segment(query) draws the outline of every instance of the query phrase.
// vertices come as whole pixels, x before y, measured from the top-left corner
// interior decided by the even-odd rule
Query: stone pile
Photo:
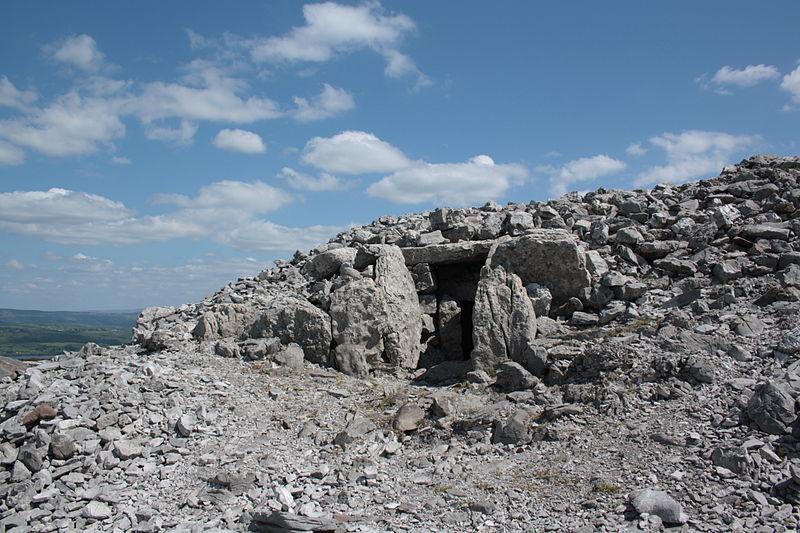
[[[646,191],[599,191],[542,202],[450,209],[379,219],[368,226],[347,230],[308,254],[302,252],[253,278],[240,279],[198,303],[143,311],[134,331],[134,346],[102,350],[93,346],[46,363],[5,372],[0,421],[0,527],[10,531],[97,530],[142,531],[256,530],[429,531],[497,530],[654,531],[789,531],[800,526],[800,158],[757,156],[725,169],[718,178]]]

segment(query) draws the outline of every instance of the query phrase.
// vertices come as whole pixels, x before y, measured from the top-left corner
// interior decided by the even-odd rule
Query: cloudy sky
[[[756,153],[799,154],[800,111],[800,40],[797,36],[800,2],[785,0],[758,3],[730,0],[657,2],[533,2],[517,0],[502,3],[408,0],[302,4],[294,0],[237,2],[235,6],[208,1],[83,2],[48,2],[45,17],[38,2],[5,2],[0,8],[0,307],[55,310],[130,309],[195,301],[239,276],[253,275],[297,249],[310,249],[351,224],[365,224],[382,215],[424,211],[440,205],[469,206],[487,202],[546,200],[572,190],[646,187],[662,181],[682,182],[717,175],[723,166]]]

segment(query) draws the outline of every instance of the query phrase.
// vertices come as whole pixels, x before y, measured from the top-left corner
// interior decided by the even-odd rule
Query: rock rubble
[[[597,191],[549,201],[453,209],[379,219],[370,225],[348,230],[309,253],[302,252],[253,278],[242,278],[196,304],[144,310],[133,333],[133,345],[103,349],[93,345],[40,364],[0,364],[0,530],[11,531],[584,531],[792,531],[800,526],[800,158],[756,156],[724,170],[718,178],[677,186],[660,185],[649,191]]]

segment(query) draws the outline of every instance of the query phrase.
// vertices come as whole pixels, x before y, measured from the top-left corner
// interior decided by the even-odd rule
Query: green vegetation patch
[[[67,324],[15,324],[13,325],[0,325],[0,356],[19,358],[39,358],[57,355],[64,351],[78,351],[86,342],[93,342],[102,346],[117,345],[129,343],[131,338],[131,331],[130,327],[106,326],[90,326]]]

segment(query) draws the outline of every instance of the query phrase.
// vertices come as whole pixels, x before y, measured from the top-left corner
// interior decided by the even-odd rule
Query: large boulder
[[[304,352],[305,358],[314,363],[327,363],[332,339],[330,317],[324,312],[302,297],[289,294],[282,294],[271,300],[267,307],[261,310],[258,318],[249,329],[249,336],[255,338],[278,338],[284,346],[294,343],[300,346]]]
[[[492,267],[501,266],[519,276],[525,284],[534,283],[547,287],[552,294],[554,308],[572,297],[578,296],[582,289],[590,286],[591,277],[586,267],[586,259],[583,250],[577,245],[574,237],[565,230],[532,230],[517,239],[499,243],[491,253],[487,263]]]
[[[493,267],[487,265],[482,268],[473,311],[473,344],[472,359],[476,368],[484,370],[494,369],[499,362],[510,359],[524,365],[527,359],[536,335],[536,318],[532,303],[520,277],[501,266]]]
[[[303,271],[314,278],[320,280],[329,278],[338,272],[343,264],[353,264],[355,260],[357,252],[356,248],[347,247],[343,247],[325,251],[314,256],[305,264]]]
[[[391,364],[403,368],[416,369],[420,354],[420,341],[422,329],[421,311],[414,281],[405,264],[404,257],[399,246],[381,246],[378,258],[375,265],[375,282],[384,295],[384,302],[386,309],[386,328],[384,336],[385,351]]]
[[[384,349],[383,329],[386,322],[386,309],[383,292],[379,288],[373,279],[364,278],[347,283],[331,293],[331,303],[329,311],[332,323],[332,331],[333,339],[337,345],[348,345],[359,347],[368,366],[373,367],[380,362]]]
[[[255,307],[245,304],[219,304],[212,309],[203,313],[193,331],[193,336],[199,340],[213,340],[227,338],[235,338],[239,339],[244,337],[258,317],[258,311]]]
[[[413,279],[405,264],[402,254],[397,246],[371,246],[369,252],[375,256],[375,279],[363,278],[345,284],[331,293],[330,315],[332,320],[333,339],[339,345],[359,346],[368,367],[373,368],[382,363],[398,367],[411,369],[416,368],[419,359],[422,315]]]
[[[308,360],[317,363],[327,363],[332,338],[330,317],[301,296],[290,294],[278,294],[262,307],[245,304],[220,304],[213,309],[202,314],[193,332],[195,338],[201,340],[212,340],[228,338],[243,340],[250,338],[278,338],[283,345],[294,343],[300,346]]]

